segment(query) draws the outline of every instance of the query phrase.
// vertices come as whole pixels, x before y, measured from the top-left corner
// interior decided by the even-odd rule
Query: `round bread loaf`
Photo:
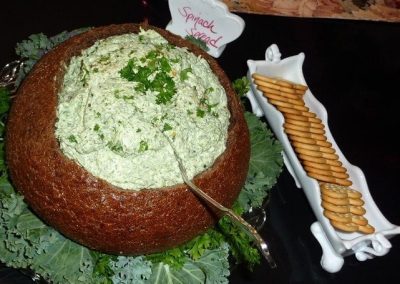
[[[47,223],[69,238],[92,249],[115,254],[135,255],[161,251],[186,242],[213,225],[218,219],[210,209],[183,184],[156,189],[144,189],[137,191],[123,189],[93,175],[62,153],[55,135],[55,125],[57,118],[58,93],[62,84],[64,73],[70,59],[99,40],[114,35],[139,32],[141,26],[133,24],[123,24],[96,28],[67,40],[42,57],[21,85],[13,102],[8,119],[6,141],[6,156],[12,182],[16,189],[22,193],[29,206]],[[152,26],[142,26],[143,29],[154,29],[173,45],[188,47],[190,51],[205,58],[225,89],[228,99],[228,107],[231,114],[226,149],[216,160],[212,167],[194,177],[194,182],[208,194],[223,205],[230,207],[237,197],[245,181],[248,169],[250,152],[248,127],[244,119],[242,107],[232,88],[231,83],[216,61],[203,51],[185,40],[166,31]]]

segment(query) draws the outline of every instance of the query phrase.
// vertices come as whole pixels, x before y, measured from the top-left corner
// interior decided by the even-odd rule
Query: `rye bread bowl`
[[[6,157],[13,185],[23,196],[33,211],[47,223],[69,238],[92,249],[115,254],[135,255],[161,251],[183,243],[203,232],[217,221],[216,215],[183,184],[156,189],[143,189],[139,191],[126,190],[115,186],[91,174],[62,153],[55,135],[57,96],[69,58],[77,55],[100,39],[126,33],[138,33],[140,26],[135,24],[122,24],[95,28],[74,37],[59,45],[41,58],[19,88],[12,104],[7,124],[6,145]],[[225,206],[230,207],[236,199],[245,181],[248,169],[250,152],[248,127],[244,119],[242,107],[232,88],[231,83],[216,61],[203,51],[185,40],[166,31],[155,27],[142,25],[142,29],[154,29],[173,45],[186,47],[194,53],[206,59],[227,93],[228,105],[231,115],[226,150],[217,159],[211,167],[195,177],[194,182],[212,197]]]

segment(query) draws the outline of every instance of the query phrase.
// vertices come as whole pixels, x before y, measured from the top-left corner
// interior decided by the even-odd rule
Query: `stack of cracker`
[[[263,75],[255,73],[252,77],[257,87],[269,101],[273,105],[283,114],[285,121],[283,127],[295,152],[308,176],[312,177],[318,181],[320,186],[323,211],[324,216],[329,219],[332,226],[344,232],[360,232],[368,234],[375,231],[374,227],[370,225],[364,215],[366,212],[363,207],[364,203],[361,193],[351,188],[352,183],[349,179],[346,168],[343,165],[331,144],[327,139],[325,132],[325,127],[321,119],[306,106],[303,97],[308,88],[306,86],[278,78],[273,78]]]

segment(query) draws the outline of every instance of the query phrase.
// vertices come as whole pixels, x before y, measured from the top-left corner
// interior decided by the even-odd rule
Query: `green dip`
[[[77,56],[72,58],[66,70],[61,90],[58,95],[57,119],[55,133],[62,151],[66,156],[75,161],[93,175],[103,179],[114,185],[125,189],[138,190],[145,188],[157,188],[174,185],[183,182],[180,172],[171,147],[164,135],[168,136],[182,159],[190,179],[213,165],[214,161],[225,150],[230,113],[227,107],[227,99],[225,91],[206,61],[183,48],[172,46],[157,32],[150,30],[134,34],[127,34],[115,36],[100,40]]]

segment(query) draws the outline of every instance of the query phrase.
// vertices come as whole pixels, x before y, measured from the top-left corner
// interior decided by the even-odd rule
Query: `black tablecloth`
[[[247,59],[262,60],[265,55],[265,49],[272,43],[278,44],[283,58],[305,52],[304,76],[314,95],[327,109],[330,129],[337,143],[349,162],[360,167],[364,172],[373,198],[382,212],[391,223],[400,224],[400,192],[396,178],[400,171],[400,154],[397,133],[399,126],[400,89],[398,84],[400,77],[400,24],[391,23],[344,20],[296,18],[240,14],[247,24],[239,40],[229,44],[218,61],[232,80],[245,75],[247,71]],[[272,191],[268,211],[268,221],[261,233],[268,240],[279,267],[272,271],[264,261],[252,273],[240,266],[234,269],[230,278],[231,283],[368,283],[377,282],[386,283],[397,277],[398,263],[400,259],[400,235],[390,239],[393,246],[387,255],[360,263],[353,255],[347,256],[343,267],[338,273],[327,273],[320,265],[321,249],[310,231],[310,225],[316,220],[302,190],[295,187],[294,181],[285,169]],[[0,66],[15,59],[14,47],[17,42],[27,38],[30,34],[42,32],[48,35],[54,35],[62,31],[76,28],[148,20],[150,24],[165,28],[170,18],[167,1],[80,1],[29,1],[15,0],[0,3],[1,38],[0,51]],[[30,283],[29,279],[13,269],[0,268],[0,283]]]

